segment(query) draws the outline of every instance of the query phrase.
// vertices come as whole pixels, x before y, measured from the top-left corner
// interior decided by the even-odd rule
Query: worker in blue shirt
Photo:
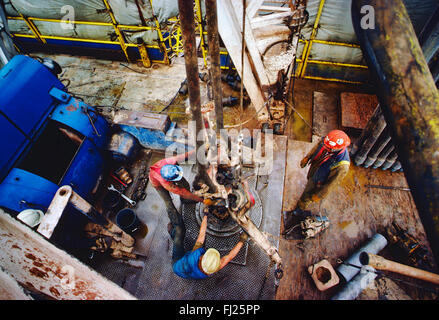
[[[248,238],[247,233],[243,231],[240,236],[240,240],[230,252],[225,256],[221,258],[218,250],[210,247],[207,251],[203,246],[205,240],[208,218],[208,214],[205,212],[201,225],[198,237],[192,251],[187,252],[181,257],[173,257],[173,269],[174,273],[183,278],[190,279],[202,279],[206,278],[225,267],[239,252],[242,247],[246,242]]]
[[[344,132],[340,130],[332,130],[311,149],[308,154],[304,157],[300,163],[300,167],[303,168],[310,164],[310,168],[307,175],[308,180],[304,190],[294,210],[284,213],[284,235],[287,235],[293,227],[294,217],[300,215],[312,202],[316,203],[322,200],[333,190],[338,186],[347,174],[350,166],[350,161],[349,152],[347,148],[351,142],[349,136]]]

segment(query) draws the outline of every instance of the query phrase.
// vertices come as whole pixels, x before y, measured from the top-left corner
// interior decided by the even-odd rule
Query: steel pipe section
[[[360,261],[360,253],[365,252],[375,254],[381,251],[388,243],[385,237],[381,234],[377,233],[362,247],[358,250],[347,260],[337,268],[337,271],[347,283],[354,278],[360,271],[362,264]]]
[[[372,78],[376,84],[378,98],[400,161],[411,191],[436,261],[439,261],[439,107],[439,94],[405,7],[402,0],[352,0],[352,21],[364,55],[370,70]],[[365,7],[373,10],[375,24],[373,28],[363,28],[361,21],[364,17],[360,10]]]
[[[364,266],[360,271],[354,278],[350,281],[335,295],[330,300],[355,300],[365,288],[366,288],[374,281],[377,276],[375,269],[369,266]]]
[[[221,73],[220,54],[217,13],[217,7],[216,0],[206,0],[206,15],[208,35],[208,45],[210,57],[210,70],[211,82],[215,107],[216,123],[216,127],[217,135],[219,135],[220,131],[224,127],[223,120],[223,106]]]
[[[195,121],[196,125],[196,134],[205,127],[201,112],[201,103],[199,77],[199,73],[197,53],[195,28],[194,23],[194,6],[193,1],[178,0],[179,10],[179,14],[182,33],[184,51],[185,65],[188,87],[190,110]],[[198,173],[194,181],[204,181],[209,187],[209,189],[213,194],[217,189],[208,175],[206,166],[202,164],[197,159],[197,165]],[[203,148],[204,142],[197,139],[196,144],[196,149],[197,151]]]

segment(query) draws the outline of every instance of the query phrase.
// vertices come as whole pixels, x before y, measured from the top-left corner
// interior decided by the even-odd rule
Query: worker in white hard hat
[[[203,279],[208,277],[217,272],[227,265],[239,252],[242,247],[246,242],[249,236],[243,231],[238,242],[232,250],[228,254],[221,258],[219,251],[213,248],[206,250],[203,247],[205,239],[208,219],[208,213],[205,212],[201,225],[198,237],[192,251],[186,253],[181,257],[177,259],[174,258],[173,265],[173,269],[174,273],[183,278],[190,279]]]

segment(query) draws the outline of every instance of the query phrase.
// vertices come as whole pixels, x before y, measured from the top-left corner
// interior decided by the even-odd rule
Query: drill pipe
[[[377,113],[377,121],[373,120],[372,124],[369,129],[368,136],[361,145],[355,155],[355,164],[358,166],[363,164],[366,159],[368,154],[376,142],[386,126],[386,122],[382,114],[381,108],[378,106],[376,111]],[[373,117],[368,121],[371,121]]]
[[[220,131],[223,127],[223,114],[222,95],[221,76],[220,55],[218,31],[217,10],[216,0],[206,0],[206,14],[208,37],[208,44],[210,56],[210,75],[212,83],[214,106],[215,104],[216,126],[217,135],[219,135]]]
[[[381,134],[380,136],[370,151],[367,156],[367,158],[363,165],[365,168],[369,168],[372,164],[374,164],[377,158],[377,157],[386,146],[386,145],[390,143],[391,139],[391,138],[388,132],[387,127]]]
[[[397,273],[414,278],[419,279],[433,283],[439,285],[439,275],[420,269],[405,265],[392,261],[386,259],[380,256],[364,252],[363,251],[360,255],[360,262],[364,265],[368,265],[378,270],[382,270],[389,271]]]
[[[350,152],[351,156],[357,155],[356,154],[362,146],[365,141],[370,135],[374,130],[374,127],[378,121],[382,116],[381,110],[379,104],[374,111],[374,112],[371,117],[367,123],[360,136],[357,140],[353,145]]]
[[[182,31],[184,51],[186,74],[191,112],[196,124],[196,134],[205,127],[201,112],[201,106],[198,63],[196,41],[194,22],[194,5],[193,1],[178,0],[180,22]],[[194,181],[204,181],[209,186],[209,190],[213,193],[215,193],[217,189],[208,175],[206,166],[200,163],[197,158],[197,164],[198,174]],[[204,142],[197,139],[196,144],[196,149],[199,150],[204,147]]]
[[[387,158],[390,154],[395,148],[392,141],[390,141],[386,146],[383,151],[379,154],[376,160],[373,164],[372,167],[375,169],[381,167],[381,165],[385,162]]]
[[[390,169],[391,172],[395,172],[401,169],[402,167],[401,163],[399,162],[401,161],[396,161],[392,166]]]
[[[398,158],[398,155],[395,148],[390,154],[381,167],[382,170],[386,170],[388,169],[396,162]]]

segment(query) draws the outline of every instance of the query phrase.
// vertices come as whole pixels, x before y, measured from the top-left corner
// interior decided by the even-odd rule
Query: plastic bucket
[[[36,227],[41,221],[42,217],[43,219],[44,214],[41,210],[27,209],[18,214],[17,217],[20,221],[24,222],[27,225],[32,228]]]
[[[128,233],[132,233],[136,231],[139,227],[140,226],[140,222],[137,217],[137,216],[134,211],[128,208],[125,208],[118,212],[116,216],[116,224],[123,230]]]

